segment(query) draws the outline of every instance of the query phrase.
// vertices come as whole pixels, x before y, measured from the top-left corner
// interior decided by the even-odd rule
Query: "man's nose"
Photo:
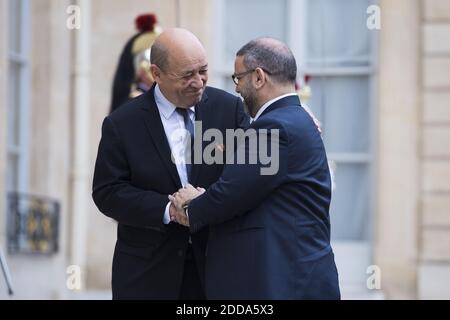
[[[202,75],[198,73],[197,73],[193,80],[191,84],[192,87],[197,88],[199,89],[203,87],[206,77]]]

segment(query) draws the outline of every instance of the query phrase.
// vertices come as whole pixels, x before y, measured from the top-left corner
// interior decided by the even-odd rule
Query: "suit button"
[[[179,249],[181,250],[178,250],[178,255],[179,257],[183,257],[183,250]]]

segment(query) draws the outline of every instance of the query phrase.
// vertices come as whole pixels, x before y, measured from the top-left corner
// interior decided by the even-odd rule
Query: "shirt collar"
[[[170,118],[177,107],[166,98],[161,91],[158,84],[157,86],[156,84],[154,92],[155,100],[160,113],[161,114],[167,119]],[[188,108],[191,110],[195,115],[195,106],[193,106]]]
[[[257,120],[261,115],[269,106],[277,101],[289,96],[293,96],[298,94],[296,93],[289,93],[277,97],[265,103],[258,111],[254,118],[251,118],[251,122],[253,122]]]

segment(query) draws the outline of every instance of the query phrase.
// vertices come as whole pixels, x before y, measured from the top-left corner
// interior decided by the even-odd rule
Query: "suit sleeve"
[[[168,202],[167,196],[156,192],[141,189],[132,185],[130,179],[130,172],[124,148],[113,122],[108,116],[103,122],[102,131],[102,136],[99,147],[95,168],[93,182],[93,200],[100,211],[107,216],[114,219],[120,223],[132,226],[141,227],[154,227],[163,228],[163,217],[165,208]]]
[[[189,209],[190,230],[193,234],[206,225],[218,224],[237,216],[244,214],[257,206],[272,192],[281,184],[286,177],[287,167],[288,138],[285,130],[265,124],[267,136],[260,131],[264,125],[263,121],[258,121],[247,130],[248,138],[238,143],[233,162],[226,164],[222,175],[217,182],[210,186],[203,195],[190,202]],[[266,140],[273,162],[269,165],[258,156],[258,150],[253,143],[255,139]],[[238,158],[245,153],[246,160],[244,165]],[[250,161],[252,157],[257,156],[257,161]]]

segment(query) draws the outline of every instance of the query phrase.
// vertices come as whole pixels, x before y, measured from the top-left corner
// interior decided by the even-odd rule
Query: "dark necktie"
[[[186,145],[185,148],[185,162],[188,180],[190,181],[191,177],[193,158],[194,132],[194,128],[193,123],[190,118],[189,115],[189,110],[184,108],[176,108],[176,110],[179,114],[183,116],[185,128],[189,133],[190,135],[190,145]]]

